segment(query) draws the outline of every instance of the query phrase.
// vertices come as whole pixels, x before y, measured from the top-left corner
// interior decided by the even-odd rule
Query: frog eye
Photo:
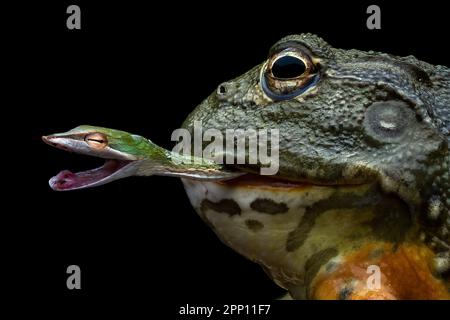
[[[314,65],[308,56],[298,49],[288,48],[274,54],[264,65],[262,69],[260,82],[263,90],[268,97],[276,101],[292,99],[304,92],[311,87],[317,82],[318,78]]]
[[[93,133],[86,135],[84,139],[87,144],[91,147],[97,149],[101,149],[105,148],[108,144],[108,141],[106,135],[102,133]]]
[[[368,135],[374,139],[381,142],[394,142],[400,140],[401,138],[415,119],[414,112],[406,103],[399,101],[385,101],[381,102],[375,102],[367,108],[363,124]]]

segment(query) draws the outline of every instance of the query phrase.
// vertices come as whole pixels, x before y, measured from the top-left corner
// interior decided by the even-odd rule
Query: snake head
[[[52,146],[63,150],[105,159],[104,165],[98,168],[81,172],[73,173],[68,170],[64,170],[49,180],[49,185],[54,190],[61,191],[79,189],[101,185],[111,181],[130,176],[135,174],[139,166],[138,165],[145,155],[154,153],[158,153],[158,147],[143,137],[122,131],[106,128],[83,125],[66,132],[54,134],[42,137],[43,141]]]

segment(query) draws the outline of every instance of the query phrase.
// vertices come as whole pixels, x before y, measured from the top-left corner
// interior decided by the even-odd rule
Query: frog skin
[[[302,34],[284,37],[270,49],[267,60],[236,79],[223,83],[188,116],[182,127],[192,132],[195,121],[201,121],[204,130],[253,129],[279,129],[279,170],[275,176],[259,176],[261,165],[231,164],[217,167],[186,165],[182,168],[171,162],[172,154],[161,149],[155,162],[155,145],[141,137],[114,130],[95,127],[80,127],[66,133],[44,137],[44,141],[60,148],[101,157],[118,162],[108,173],[89,178],[90,173],[82,173],[83,183],[79,183],[78,174],[61,173],[50,181],[56,191],[69,180],[68,189],[97,185],[130,175],[166,174],[181,177],[193,207],[224,243],[246,257],[260,264],[272,279],[295,299],[450,299],[450,180],[449,176],[450,90],[450,70],[443,66],[434,66],[411,57],[399,57],[383,53],[336,49],[314,34]],[[99,153],[85,137],[100,134],[103,153]]]

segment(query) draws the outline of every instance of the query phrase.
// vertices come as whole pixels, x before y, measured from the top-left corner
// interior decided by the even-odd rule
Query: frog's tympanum
[[[193,132],[194,122],[201,121],[204,130],[215,129],[224,132],[229,129],[279,130],[279,171],[273,176],[261,176],[259,164],[219,164],[207,159],[195,159],[162,149],[143,137],[116,130],[89,126],[80,126],[68,132],[44,137],[46,142],[59,148],[104,158],[106,162],[101,168],[78,173],[63,171],[49,181],[54,190],[69,190],[90,187],[128,176],[160,174],[181,177],[192,205],[223,242],[241,254],[262,266],[269,276],[295,299],[450,299],[450,138],[450,69],[443,66],[434,66],[410,56],[398,57],[383,53],[336,49],[317,36],[303,34],[284,37],[270,49],[267,60],[236,79],[223,83],[189,115],[182,127]]]

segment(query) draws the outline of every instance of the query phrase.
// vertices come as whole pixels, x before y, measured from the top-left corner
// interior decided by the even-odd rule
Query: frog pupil
[[[291,56],[283,56],[275,61],[273,65],[271,70],[274,77],[279,79],[283,79],[294,78],[300,76],[305,72],[306,68],[305,64],[301,59]]]

